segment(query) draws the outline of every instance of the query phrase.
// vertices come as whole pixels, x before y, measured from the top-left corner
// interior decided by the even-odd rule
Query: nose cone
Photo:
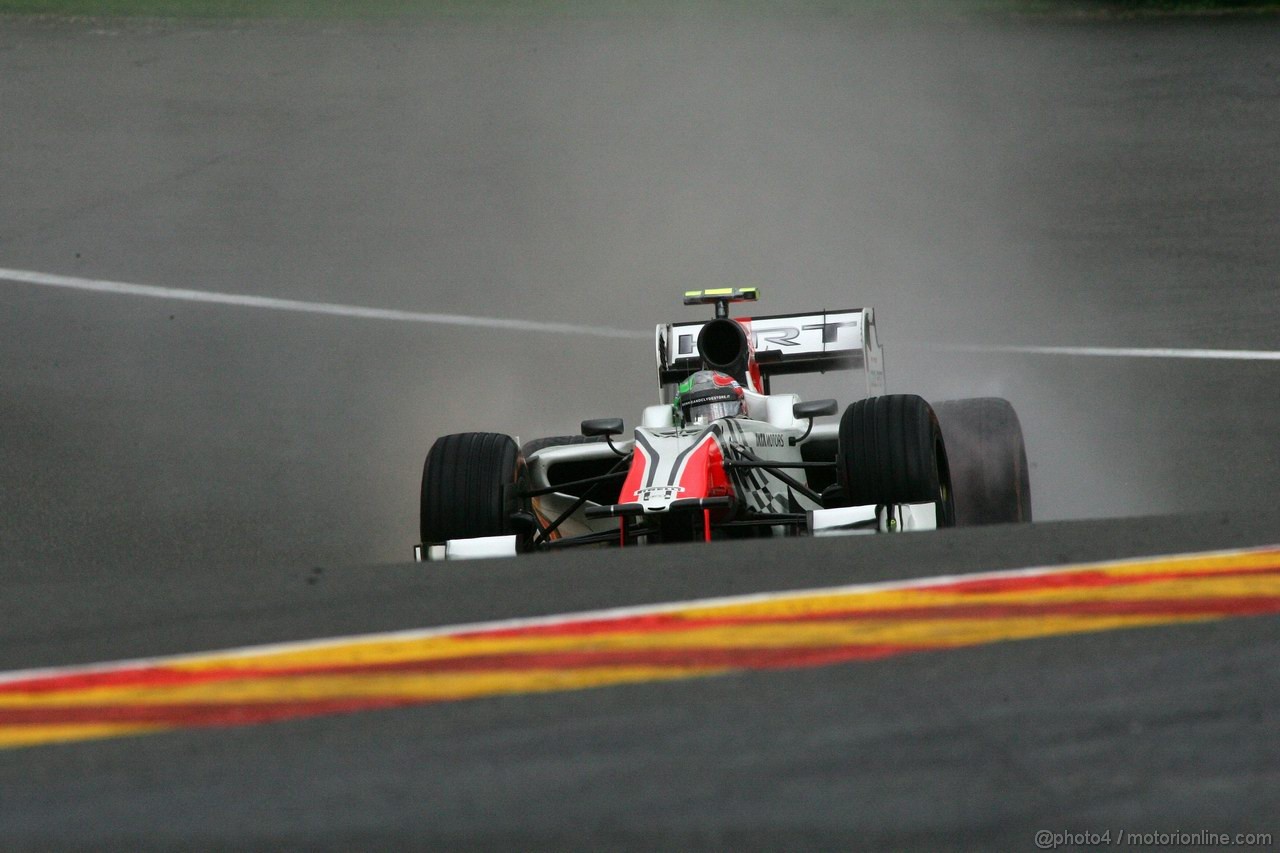
[[[714,425],[698,435],[670,431],[654,432],[640,428],[636,430],[635,455],[619,498],[619,503],[640,503],[646,513],[666,513],[674,501],[726,495],[730,493],[723,463],[723,455],[718,441],[719,427]]]
[[[648,486],[637,490],[636,499],[643,506],[646,513],[660,513],[668,511],[669,507],[672,502],[681,498],[701,495],[686,495],[684,486],[679,485]]]

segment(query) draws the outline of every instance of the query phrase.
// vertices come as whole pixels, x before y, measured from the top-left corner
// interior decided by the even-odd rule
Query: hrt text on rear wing
[[[854,384],[855,396],[877,396],[886,393],[882,350],[877,337],[873,309],[866,308],[734,319],[745,332],[753,363],[764,382],[763,393],[769,393],[770,377],[798,373],[821,373],[832,370],[856,370],[862,373],[861,381]],[[656,341],[659,381],[664,401],[669,398],[675,386],[687,376],[703,367],[703,357],[698,347],[699,336],[707,322],[684,322],[657,325]]]

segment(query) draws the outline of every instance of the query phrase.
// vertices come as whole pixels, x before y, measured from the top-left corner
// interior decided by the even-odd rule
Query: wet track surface
[[[1276,363],[938,355],[921,341],[1277,349],[1280,198],[1275,20],[1005,25],[943,33],[928,26],[812,20],[714,22],[701,20],[460,23],[418,28],[46,24],[0,21],[1,266],[112,280],[393,308],[633,327],[684,316],[674,297],[688,285],[761,284],[764,312],[867,303],[878,308],[893,389],[940,397],[998,393],[1014,401],[1026,430],[1037,513],[1044,519],[1191,513],[1174,518],[1070,522],[870,540],[739,543],[425,568],[392,564],[412,545],[419,460],[435,435],[474,428],[537,435],[571,432],[580,417],[633,414],[653,384],[647,343],[283,314],[0,283],[3,406],[0,667],[4,670],[734,594],[1280,542]],[[853,665],[610,688],[0,752],[1,846],[483,846],[959,846],[1031,849],[1035,831],[1275,831],[1278,620],[1264,617],[1002,644]]]

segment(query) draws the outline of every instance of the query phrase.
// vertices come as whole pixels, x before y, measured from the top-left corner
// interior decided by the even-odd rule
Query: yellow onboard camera
[[[743,288],[720,288],[701,290],[685,291],[683,301],[685,305],[714,304],[717,318],[728,317],[728,305],[733,302],[756,301],[759,297],[759,290],[755,287],[745,287]]]

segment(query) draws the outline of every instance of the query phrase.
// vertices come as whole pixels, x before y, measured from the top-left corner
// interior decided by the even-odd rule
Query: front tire
[[[937,527],[954,526],[955,515],[947,453],[938,420],[928,402],[915,395],[888,395],[856,401],[847,408],[840,422],[836,476],[849,505],[937,503]]]
[[[510,436],[493,433],[462,433],[440,437],[432,446],[425,460],[421,487],[420,524],[421,541],[425,544],[440,544],[453,539],[517,534],[511,517],[519,508],[517,489],[520,478],[520,459],[518,447]]]

